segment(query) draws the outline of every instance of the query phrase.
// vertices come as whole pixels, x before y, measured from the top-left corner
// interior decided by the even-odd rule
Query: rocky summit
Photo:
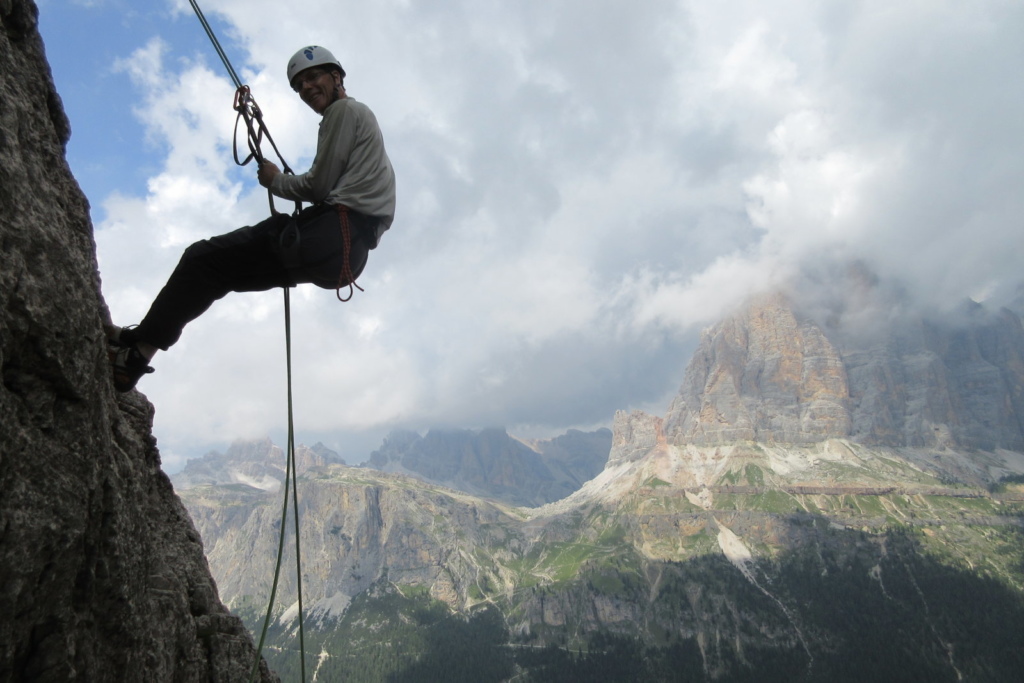
[[[30,0],[0,1],[0,309],[0,607],[0,681],[64,682],[71,681],[233,682],[247,680],[255,660],[255,647],[242,622],[224,608],[204,556],[200,537],[160,467],[160,458],[151,430],[153,407],[139,394],[116,395],[111,385],[102,326],[109,318],[101,293],[88,205],[65,162],[64,150],[71,128],[53,84],[37,27],[38,9]],[[277,680],[262,663],[257,680]]]
[[[823,306],[780,293],[763,296],[705,332],[665,417],[622,411],[616,414],[605,469],[564,498],[538,507],[518,507],[456,488],[462,447],[422,449],[409,459],[418,435],[380,449],[449,483],[449,488],[401,473],[328,465],[299,478],[307,654],[315,650],[318,680],[373,681],[462,680],[714,681],[1017,680],[1024,660],[1024,453],[1018,448],[1021,324],[1013,310],[990,312],[975,303],[944,313],[869,323],[862,302],[881,293],[860,292],[858,301]],[[280,531],[276,497],[250,486],[195,486],[181,495],[197,523],[228,604],[256,627],[269,587],[268,559]],[[274,666],[283,673],[297,671],[295,580],[287,578],[271,632]],[[486,435],[507,446],[505,433]],[[463,444],[472,433],[447,441]]]
[[[993,313],[972,302],[966,309],[942,316],[908,315],[869,335],[822,325],[808,317],[798,317],[793,305],[782,295],[764,296],[704,334],[678,396],[668,412],[665,428],[668,439],[679,443],[710,444],[744,441],[810,443],[830,438],[848,438],[864,444],[891,447],[1024,451],[1024,337],[1019,316],[1008,308]]]

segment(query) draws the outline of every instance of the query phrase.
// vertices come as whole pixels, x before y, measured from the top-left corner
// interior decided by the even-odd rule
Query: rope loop
[[[233,154],[236,165],[244,166],[254,159],[261,165],[264,160],[261,148],[264,134],[267,129],[262,120],[262,114],[252,95],[248,86],[242,85],[237,88],[234,97],[233,108],[236,113],[235,132],[233,138]],[[243,160],[239,160],[237,140],[239,124],[243,120],[245,124],[247,144],[250,151],[249,155]]]
[[[335,207],[338,214],[344,249],[344,260],[336,289],[336,295],[339,301],[344,302],[350,301],[354,295],[354,289],[364,292],[365,290],[355,282],[356,278],[352,275],[351,264],[351,228],[347,206],[340,204]],[[347,297],[343,298],[340,292],[347,285],[349,289]]]
[[[240,166],[244,166],[254,159],[260,164],[264,163],[265,158],[262,152],[262,144],[264,137],[269,142],[281,164],[282,172],[288,174],[293,174],[292,170],[284,159],[263,120],[262,112],[251,93],[249,86],[240,84],[235,91],[233,107],[237,114],[234,129],[232,150],[235,163]],[[244,122],[246,129],[246,141],[250,153],[243,159],[239,159],[238,144],[238,129],[241,122]],[[276,215],[280,213],[276,208],[273,195],[268,187],[268,200],[271,213]],[[301,203],[296,202],[296,213],[301,207]]]

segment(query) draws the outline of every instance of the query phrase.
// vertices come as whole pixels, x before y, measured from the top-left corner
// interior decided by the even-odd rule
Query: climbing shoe
[[[133,345],[124,347],[111,347],[108,352],[112,367],[114,388],[119,392],[127,392],[134,388],[138,381],[143,375],[153,373],[154,369],[150,366],[147,358]]]
[[[119,392],[127,392],[134,388],[138,381],[143,375],[154,372],[147,359],[136,347],[136,340],[133,328],[121,328],[111,325],[105,329],[108,340],[108,356],[112,367],[114,388]]]
[[[111,324],[103,326],[109,344],[113,347],[122,348],[129,347],[135,344],[138,340],[136,330],[137,326],[133,325],[122,327]]]

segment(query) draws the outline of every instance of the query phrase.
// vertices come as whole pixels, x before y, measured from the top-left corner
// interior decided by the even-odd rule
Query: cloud
[[[314,151],[317,118],[294,97],[283,76],[285,62],[300,45],[328,45],[347,67],[349,94],[369,104],[378,115],[399,181],[398,217],[360,280],[368,291],[342,306],[331,293],[305,286],[293,291],[296,375],[302,423],[318,434],[376,434],[393,426],[502,424],[552,430],[608,422],[616,408],[667,405],[700,327],[712,324],[752,292],[779,285],[811,265],[860,261],[932,306],[981,292],[997,301],[1016,288],[1021,257],[1020,216],[1024,214],[1024,95],[1018,85],[1024,10],[1013,2],[923,3],[773,1],[705,3],[550,0],[498,4],[390,1],[346,5],[316,0],[295,11],[273,3],[229,0],[207,10],[261,105],[275,138],[295,169],[304,171]],[[214,61],[158,38],[143,42],[120,62],[145,129],[154,169],[143,196],[116,194],[102,199],[107,214],[97,232],[106,297],[120,322],[139,319],[188,242],[262,219],[268,206],[251,168],[231,164],[231,84]],[[158,431],[174,451],[278,428],[282,425],[283,351],[280,292],[228,296],[192,326],[141,387],[156,402]],[[178,21],[190,21],[187,3],[176,2]]]

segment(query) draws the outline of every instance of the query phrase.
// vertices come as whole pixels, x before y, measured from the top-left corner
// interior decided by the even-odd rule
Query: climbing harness
[[[288,426],[283,504],[276,564],[269,601],[249,681],[254,682],[258,674],[262,651],[272,616],[282,562],[290,492],[293,511],[294,525],[301,682],[306,682],[300,540],[300,524],[297,497],[297,473],[295,459],[291,351],[290,299],[288,286],[283,287],[286,345],[287,391],[287,422]],[[235,162],[242,167],[254,159],[260,164],[265,162],[261,149],[264,137],[270,143],[282,166],[282,172],[292,173],[279,151],[263,120],[262,113],[255,101],[248,86],[243,85],[202,12],[196,0],[188,0],[236,87],[233,109],[237,112],[233,150]],[[347,229],[347,213],[339,209],[346,254],[338,289],[340,299],[340,289],[347,273],[351,284],[351,270],[348,261],[350,234]],[[237,143],[238,125],[244,121],[249,155],[243,160],[239,159]],[[268,190],[271,214],[277,214],[272,193]],[[301,210],[301,202],[296,202],[295,214]]]

